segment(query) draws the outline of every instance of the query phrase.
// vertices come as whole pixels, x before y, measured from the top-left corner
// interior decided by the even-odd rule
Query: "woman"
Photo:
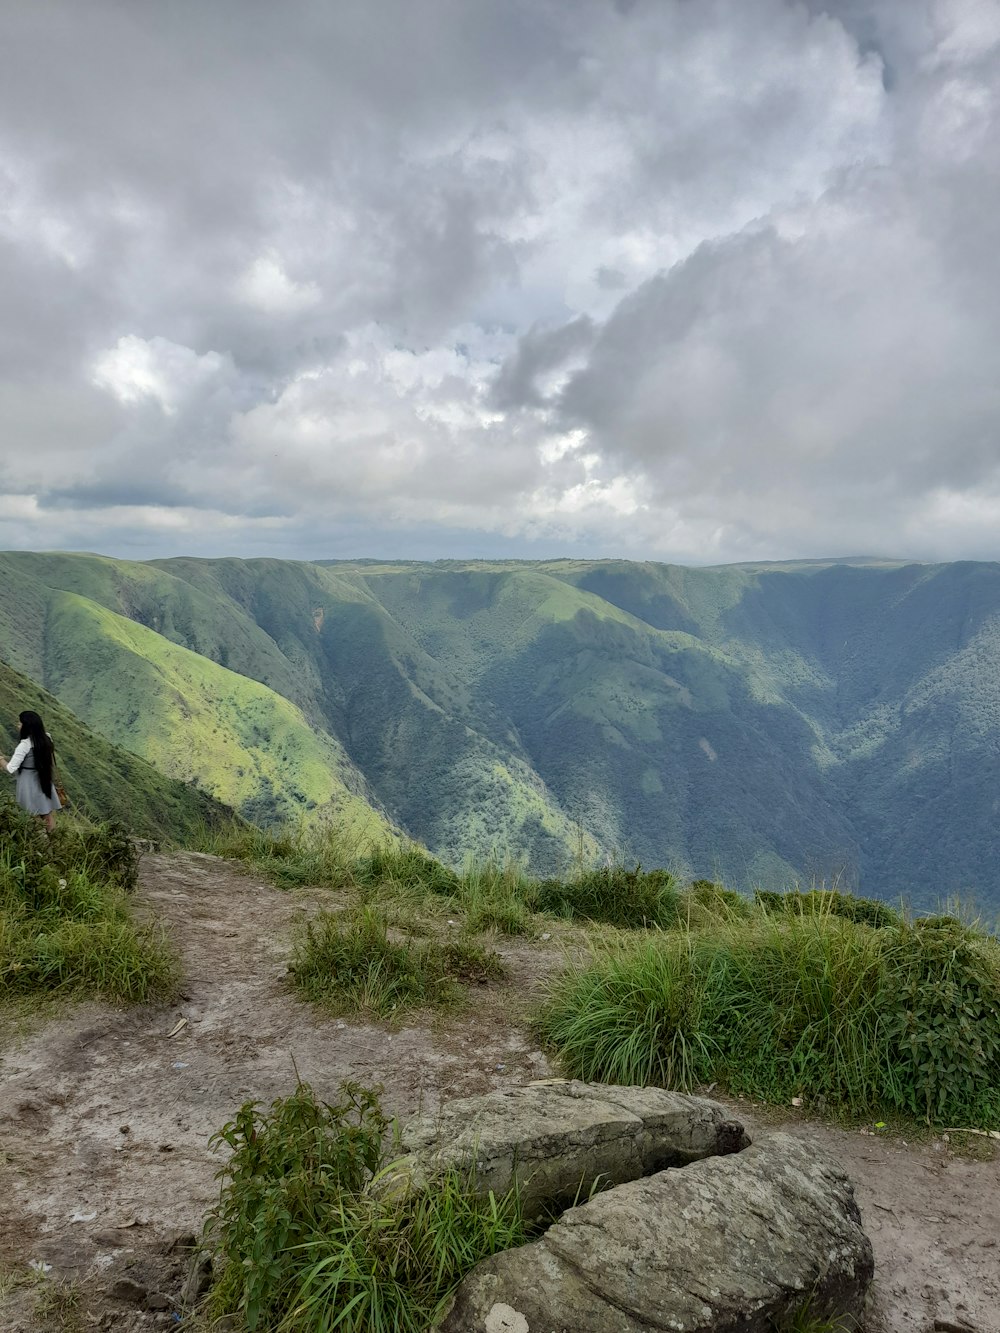
[[[0,755],[0,763],[5,763],[8,773],[16,773],[16,801],[22,809],[41,818],[50,832],[54,829],[53,812],[62,809],[53,780],[54,746],[39,715],[31,710],[19,713],[20,741],[9,761]]]

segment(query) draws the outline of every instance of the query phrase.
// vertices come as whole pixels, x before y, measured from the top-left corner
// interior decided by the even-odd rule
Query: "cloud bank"
[[[7,9],[0,72],[0,547],[91,548],[118,554],[282,554],[299,557],[584,554],[704,562],[858,553],[995,559],[1000,508],[1000,246],[1000,4],[993,0],[685,0],[348,3],[178,0],[170,5],[41,0]]]

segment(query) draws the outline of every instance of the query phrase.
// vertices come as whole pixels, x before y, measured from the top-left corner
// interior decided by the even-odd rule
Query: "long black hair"
[[[34,762],[42,792],[51,799],[54,795],[52,782],[54,749],[41,718],[36,712],[28,710],[18,714],[21,725],[20,740],[28,739],[32,742]]]

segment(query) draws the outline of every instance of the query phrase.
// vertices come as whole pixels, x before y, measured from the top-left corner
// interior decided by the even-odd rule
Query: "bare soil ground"
[[[293,1088],[296,1073],[330,1099],[345,1078],[383,1086],[386,1107],[400,1116],[437,1107],[443,1099],[479,1093],[554,1073],[520,1020],[525,998],[561,960],[551,944],[498,942],[513,976],[505,995],[478,990],[463,1012],[392,1028],[327,1016],[291,996],[285,976],[294,924],[327,895],[282,893],[214,857],[181,854],[144,857],[138,902],[166,925],[182,956],[185,979],[178,1004],[127,1011],[89,1002],[56,1015],[3,1052],[0,1116],[0,1328],[9,1333],[99,1328],[123,1331],[177,1327],[192,1239],[217,1196],[220,1159],[208,1150],[208,1139],[247,1098],[268,1102]],[[1000,1160],[970,1161],[939,1138],[918,1145],[798,1119],[784,1125],[834,1155],[852,1175],[878,1264],[872,1328],[892,1333],[962,1330],[1000,1333]],[[754,1108],[736,1104],[753,1132]],[[50,1266],[38,1280],[29,1264]]]

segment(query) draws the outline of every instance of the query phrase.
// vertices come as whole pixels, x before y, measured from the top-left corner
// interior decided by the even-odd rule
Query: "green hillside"
[[[695,569],[618,561],[325,563],[183,559],[137,564],[92,555],[0,555],[0,656],[48,688],[106,737],[264,821],[336,808],[362,827],[372,806],[449,861],[495,849],[527,859],[537,874],[562,869],[574,856],[622,855],[741,885],[835,879],[876,896],[931,902],[959,891],[1000,907],[996,782],[1000,776],[1000,565],[968,563],[934,566],[861,559]]]
[[[367,785],[335,738],[310,724],[297,705],[266,686],[222,666],[105,604],[120,597],[122,587],[108,578],[110,562],[90,557],[43,561],[28,581],[42,626],[34,661],[21,636],[3,639],[4,649],[94,730],[155,766],[159,771],[198,788],[252,820],[270,823],[306,816],[334,820],[358,838],[381,837],[390,831],[387,819],[371,805]],[[12,624],[26,565],[22,558],[12,556],[0,570],[0,611]],[[47,585],[39,595],[36,586],[45,577],[96,593],[95,597]],[[134,567],[123,566],[125,588],[133,589]],[[192,633],[208,627],[192,616]],[[212,607],[201,608],[206,623],[212,621]],[[227,623],[223,608],[218,608],[215,622]],[[95,574],[92,585],[80,575],[90,570]],[[177,609],[167,602],[171,622]]]
[[[119,819],[140,836],[182,842],[205,826],[212,827],[232,818],[232,812],[204,793],[184,783],[163,776],[148,763],[115,746],[83,725],[62,703],[17,672],[0,661],[0,710],[4,734],[0,749],[9,756],[17,742],[17,714],[31,708],[42,716],[56,743],[59,775],[74,805],[95,820]],[[14,780],[1,773],[0,778],[6,778],[11,794]]]

